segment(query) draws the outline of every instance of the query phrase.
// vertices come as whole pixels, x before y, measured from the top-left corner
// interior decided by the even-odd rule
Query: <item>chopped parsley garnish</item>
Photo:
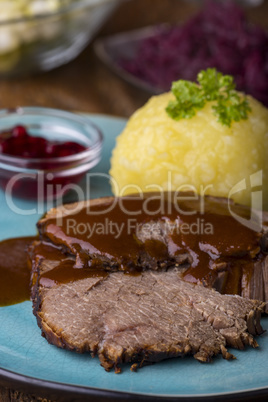
[[[170,101],[166,109],[169,116],[175,120],[186,119],[192,118],[196,113],[196,111],[202,109],[207,101],[213,101],[217,102],[212,106],[214,113],[218,118],[219,122],[229,127],[231,126],[232,121],[238,121],[247,119],[248,114],[251,110],[246,97],[235,90],[235,85],[233,77],[229,75],[224,75],[216,70],[215,68],[209,68],[200,72],[197,77],[198,84],[183,79],[172,83],[172,91],[176,98],[174,101]]]

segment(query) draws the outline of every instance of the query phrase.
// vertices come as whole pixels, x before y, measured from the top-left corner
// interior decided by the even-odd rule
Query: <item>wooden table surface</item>
[[[70,110],[77,110],[92,113],[101,113],[120,116],[129,116],[148,99],[149,95],[123,82],[106,68],[98,59],[94,53],[92,45],[89,45],[77,59],[64,66],[58,68],[50,72],[26,78],[6,81],[0,80],[0,108],[20,106],[45,106]],[[107,22],[99,33],[99,36],[128,30],[160,22],[174,22],[183,21],[197,9],[198,5],[197,1],[167,0],[127,0]],[[251,20],[266,24],[268,19],[268,2],[265,0],[264,6],[255,8],[249,10]]]
[[[33,76],[8,80],[0,80],[0,108],[5,108],[21,106],[42,106],[93,113],[101,113],[111,115],[128,117],[149,98],[149,94],[137,89],[122,81],[101,63],[95,54],[91,43],[77,59],[68,64],[49,72]],[[111,18],[107,21],[99,32],[98,37],[125,31],[155,23],[168,22],[176,23],[185,20],[198,9],[198,2],[193,0],[189,1],[181,0],[127,0],[118,8]],[[6,387],[0,387],[0,402],[19,401],[46,401],[46,392],[38,395],[30,391],[12,390],[6,383]],[[268,28],[268,1],[264,0],[264,4],[260,7],[247,9],[247,14],[252,21]]]

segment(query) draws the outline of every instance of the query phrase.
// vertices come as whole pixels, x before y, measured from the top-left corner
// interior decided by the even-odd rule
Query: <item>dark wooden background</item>
[[[98,59],[94,53],[92,45],[89,45],[77,59],[66,65],[49,72],[26,78],[6,81],[0,81],[0,108],[20,106],[45,106],[94,113],[101,113],[128,117],[134,110],[143,105],[148,98],[148,94],[140,91],[123,82],[106,68]],[[175,23],[187,19],[198,7],[199,2],[192,0],[188,1],[178,0],[126,0],[102,28],[98,36],[108,35],[112,33],[125,31],[159,22],[171,22]],[[263,6],[246,10],[251,20],[256,21],[263,25],[268,25],[268,1],[264,0]]]
[[[92,44],[90,44],[77,59],[64,66],[58,68],[50,72],[29,77],[7,80],[0,80],[0,108],[6,108],[20,106],[43,106],[94,113],[102,113],[110,115],[129,117],[138,107],[143,105],[150,95],[122,81],[101,63],[94,53]],[[198,2],[182,0],[127,0],[120,6],[109,20],[104,25],[97,35],[99,37],[156,23],[167,22],[177,23],[185,20],[198,9]],[[25,402],[36,401],[46,401],[46,391],[37,391],[29,387],[27,391],[21,387],[6,383],[5,386],[0,387],[0,402],[21,401]],[[268,28],[268,1],[264,0],[263,6],[247,9],[247,13],[250,20]]]

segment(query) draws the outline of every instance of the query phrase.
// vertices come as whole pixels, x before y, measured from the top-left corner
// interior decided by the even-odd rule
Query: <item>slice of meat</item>
[[[180,265],[188,262],[189,253],[185,252],[183,256],[177,256],[168,250],[164,237],[166,232],[161,236],[156,236],[156,226],[160,223],[156,220],[147,223],[152,227],[151,233],[152,235],[151,242],[141,236],[143,223],[151,216],[143,212],[138,219],[135,211],[124,211],[123,200],[121,212],[121,200],[113,197],[102,198],[58,207],[49,211],[37,224],[41,239],[52,242],[65,251],[74,255],[76,259],[76,266],[99,265],[110,271],[138,269],[142,270],[147,269],[157,270]],[[161,218],[161,213],[156,213],[155,219]],[[133,204],[128,207],[133,208]]]
[[[59,281],[45,282],[44,278],[53,277],[53,273],[59,264],[72,260],[63,254],[61,261],[50,252],[50,260],[42,258],[35,258],[35,251],[41,245],[35,244],[30,252],[33,259],[33,284],[32,288],[33,310],[43,334],[49,342],[59,347],[81,353],[88,352],[99,357],[102,366],[107,370],[114,369],[119,373],[122,363],[131,362],[133,370],[146,364],[160,361],[164,359],[192,354],[200,362],[209,362],[212,357],[220,353],[227,359],[234,358],[225,348],[229,346],[242,349],[247,345],[258,346],[253,336],[261,334],[260,317],[264,307],[262,302],[242,298],[238,296],[222,295],[213,290],[183,281],[177,268],[164,272],[146,271],[134,276],[119,272],[96,276],[90,276],[65,283]]]
[[[250,275],[247,270],[244,274],[242,278],[241,295],[244,297],[252,299],[262,300],[266,302],[265,312],[268,313],[268,255],[266,257],[255,262],[252,270]]]
[[[150,193],[134,203],[138,209],[145,206],[149,212],[133,216],[134,204],[119,204],[124,198],[118,199],[107,197],[59,207],[48,212],[45,217],[38,222],[38,226],[41,238],[56,245],[62,250],[76,258],[76,267],[95,266],[108,271],[159,270],[165,271],[172,267],[180,267],[184,275],[184,280],[215,288],[222,293],[237,294],[253,299],[257,299],[268,302],[268,297],[267,228],[265,224],[261,234],[242,225],[230,214],[229,207],[233,208],[235,213],[245,219],[252,216],[252,211],[247,207],[229,203],[227,199],[214,197],[196,197],[189,200],[189,193],[179,193],[178,212],[174,207],[176,200],[171,202],[172,208],[166,201],[175,193],[165,193],[165,203],[146,202],[154,196]],[[205,232],[205,225],[212,224],[213,234]],[[268,221],[267,213],[263,213],[263,219]],[[185,231],[185,227],[193,232]],[[162,204],[162,210],[157,211]],[[155,213],[149,213],[151,208]]]
[[[125,270],[129,265],[146,269],[155,269],[162,268],[163,264],[170,266],[181,262],[180,255],[188,255],[192,265],[205,256],[206,264],[221,257],[247,257],[254,258],[260,251],[260,234],[245,226],[231,215],[228,202],[220,198],[192,196],[192,200],[185,201],[186,194],[182,193],[148,193],[141,196],[99,199],[60,207],[49,211],[45,217],[38,222],[38,226],[41,238],[48,240],[68,251],[76,256],[77,266],[81,266],[98,262],[116,270]],[[250,217],[250,208],[234,205],[236,213],[240,213],[244,220]]]

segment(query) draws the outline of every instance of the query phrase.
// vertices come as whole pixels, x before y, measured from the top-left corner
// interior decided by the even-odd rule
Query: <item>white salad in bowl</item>
[[[48,70],[65,63],[77,56],[89,42],[91,38],[114,9],[120,0],[16,0],[10,1],[4,0],[0,0],[0,76],[14,76],[32,72]]]

